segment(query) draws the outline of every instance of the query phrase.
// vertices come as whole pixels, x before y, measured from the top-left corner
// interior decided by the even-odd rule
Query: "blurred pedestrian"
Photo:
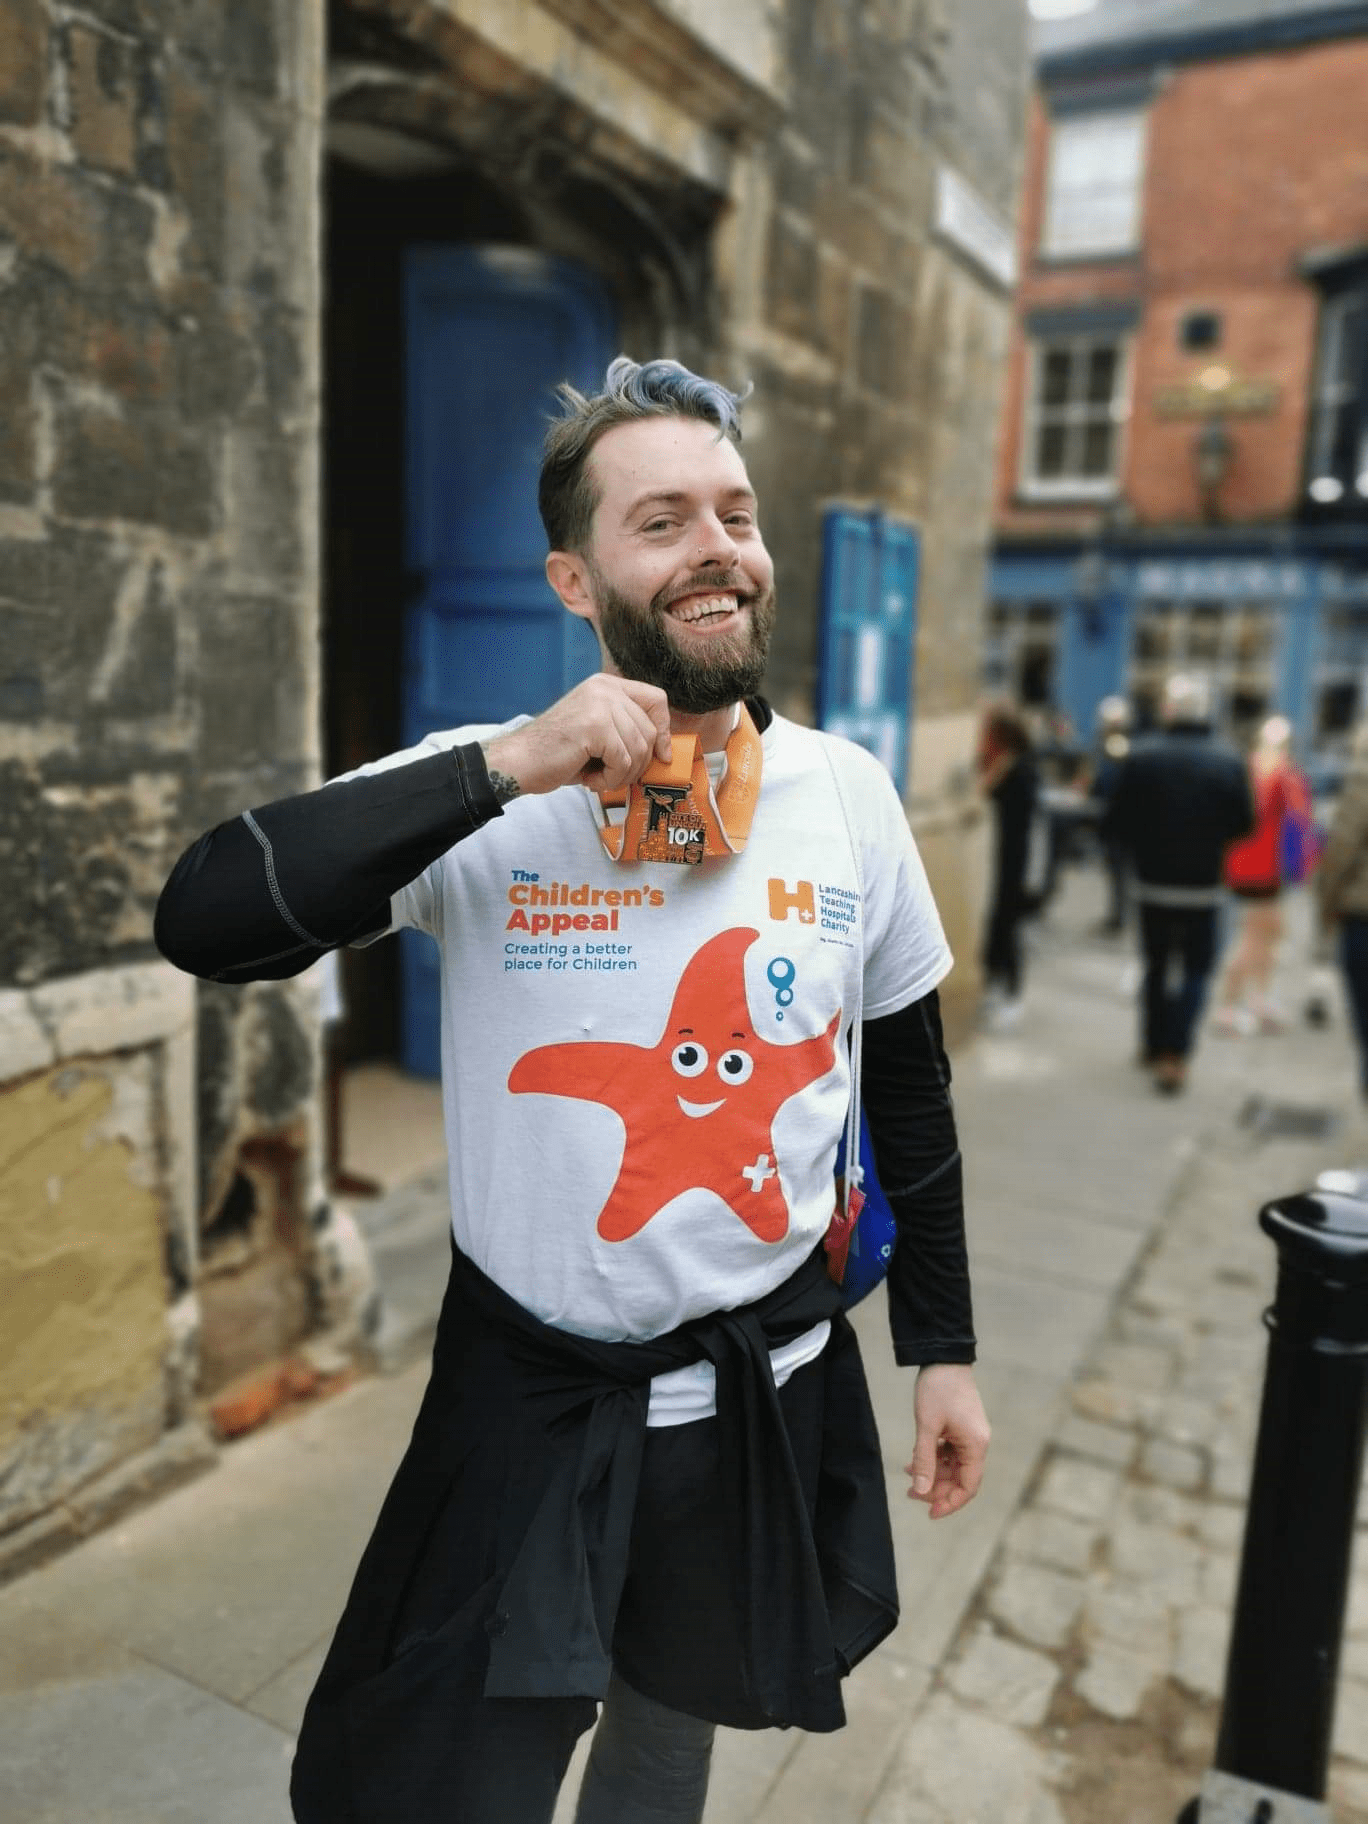
[[[1108,894],[1107,909],[1098,928],[1101,935],[1118,935],[1126,928],[1128,864],[1125,848],[1108,826],[1107,814],[1125,759],[1131,748],[1131,710],[1126,698],[1114,694],[1103,699],[1097,710],[1097,740],[1089,784],[1089,794],[1101,829],[1100,844]]]
[[[1025,882],[1028,918],[1042,917],[1055,896],[1064,862],[1076,856],[1078,828],[1087,810],[1081,784],[1087,767],[1071,718],[1062,710],[1047,708],[1029,719],[1022,713],[1037,779],[1037,791]]]
[[[1020,1021],[1023,972],[1021,925],[1031,906],[1027,877],[1039,795],[1039,781],[1025,719],[1010,702],[989,704],[982,721],[978,754],[980,787],[992,805],[994,821],[993,876],[983,955],[987,1000],[986,1021],[993,1030],[1009,1030]]]
[[[1273,715],[1262,724],[1248,763],[1257,819],[1252,835],[1228,849],[1224,869],[1226,883],[1244,908],[1239,936],[1225,969],[1212,1022],[1216,1030],[1233,1035],[1281,1031],[1286,1022],[1271,1000],[1271,983],[1284,926],[1282,904],[1285,869],[1284,837],[1293,819],[1310,820],[1310,787],[1291,759],[1292,724],[1284,715]]]
[[[1103,833],[1124,846],[1133,867],[1144,969],[1141,990],[1141,1057],[1162,1094],[1181,1091],[1217,951],[1219,913],[1223,896],[1223,860],[1229,845],[1253,829],[1254,809],[1247,770],[1240,757],[1212,734],[1209,686],[1201,677],[1179,674],[1169,678],[1163,694],[1161,730],[1137,741],[1124,759],[1106,816]]]
[[[1368,721],[1359,726],[1352,744],[1350,765],[1343,780],[1316,877],[1320,916],[1327,927],[1337,929],[1339,958],[1359,1052],[1359,1072],[1361,1092],[1368,1100]]]

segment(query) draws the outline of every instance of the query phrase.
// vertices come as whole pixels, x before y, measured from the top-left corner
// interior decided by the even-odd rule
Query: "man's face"
[[[598,440],[589,457],[600,498],[585,559],[595,623],[610,661],[623,676],[664,688],[672,706],[688,714],[710,714],[757,690],[762,678],[775,616],[773,565],[758,529],[755,500],[738,449],[706,422],[671,417],[647,419],[616,427]]]

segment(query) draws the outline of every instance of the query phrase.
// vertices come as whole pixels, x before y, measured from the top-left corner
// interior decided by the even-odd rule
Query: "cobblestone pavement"
[[[1309,1187],[1323,1168],[1368,1162],[1368,1135],[1354,1103],[1342,1013],[1329,1034],[1293,1021],[1284,1035],[1247,1041],[1205,1040],[1193,1075],[1211,1078],[1199,1134],[1164,1214],[1073,1385],[1069,1403],[973,1604],[865,1816],[870,1824],[1172,1824],[1211,1766],[1266,1352],[1261,1316],[1272,1296],[1276,1257],[1254,1214],[1269,1197]],[[1337,1824],[1368,1823],[1368,1506],[1361,1499],[1352,1592],[1341,1664],[1329,1801]],[[1279,985],[1295,1013],[1306,989],[1302,906]],[[1277,1138],[1268,1119],[1274,1102],[1293,1104],[1292,1126],[1329,1115],[1330,1133]],[[1067,925],[1048,939],[1053,971],[1083,934]]]

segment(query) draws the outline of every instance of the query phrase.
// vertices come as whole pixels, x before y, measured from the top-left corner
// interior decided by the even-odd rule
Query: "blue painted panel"
[[[913,677],[920,541],[917,529],[879,513],[832,509],[825,515],[817,709],[819,726],[844,735],[875,754],[887,767],[901,793],[906,784],[914,687]]]
[[[613,352],[616,319],[610,298],[595,276],[571,263],[519,249],[416,246],[407,252],[404,271],[406,404],[406,559],[415,583],[405,620],[402,734],[406,746],[434,730],[538,711],[599,666],[597,643],[587,624],[567,614],[544,579],[545,537],[535,505],[542,444],[559,380],[594,390]],[[406,932],[400,936],[403,1005],[401,1059],[406,1069],[431,1077],[440,1073],[437,948],[424,936]]]
[[[1304,599],[1290,604],[1284,612],[1279,662],[1275,685],[1275,707],[1292,720],[1295,730],[1294,745],[1300,764],[1307,765],[1314,753],[1317,707],[1315,696],[1315,681],[1323,637],[1322,611],[1324,604],[1322,575],[1316,574],[1313,587]]]

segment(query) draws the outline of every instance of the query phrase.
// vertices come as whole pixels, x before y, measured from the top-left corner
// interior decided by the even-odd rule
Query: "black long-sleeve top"
[[[445,852],[502,813],[479,744],[470,744],[258,807],[196,839],[177,862],[159,899],[153,931],[159,949],[174,965],[199,977],[233,984],[300,974],[330,949],[380,933],[389,926],[391,898]],[[964,1224],[962,1175],[937,993],[933,991],[899,1011],[863,1023],[863,1095],[878,1175],[897,1221],[897,1241],[887,1278],[895,1359],[905,1366],[976,1359]],[[763,728],[769,708],[756,699],[749,706]]]

